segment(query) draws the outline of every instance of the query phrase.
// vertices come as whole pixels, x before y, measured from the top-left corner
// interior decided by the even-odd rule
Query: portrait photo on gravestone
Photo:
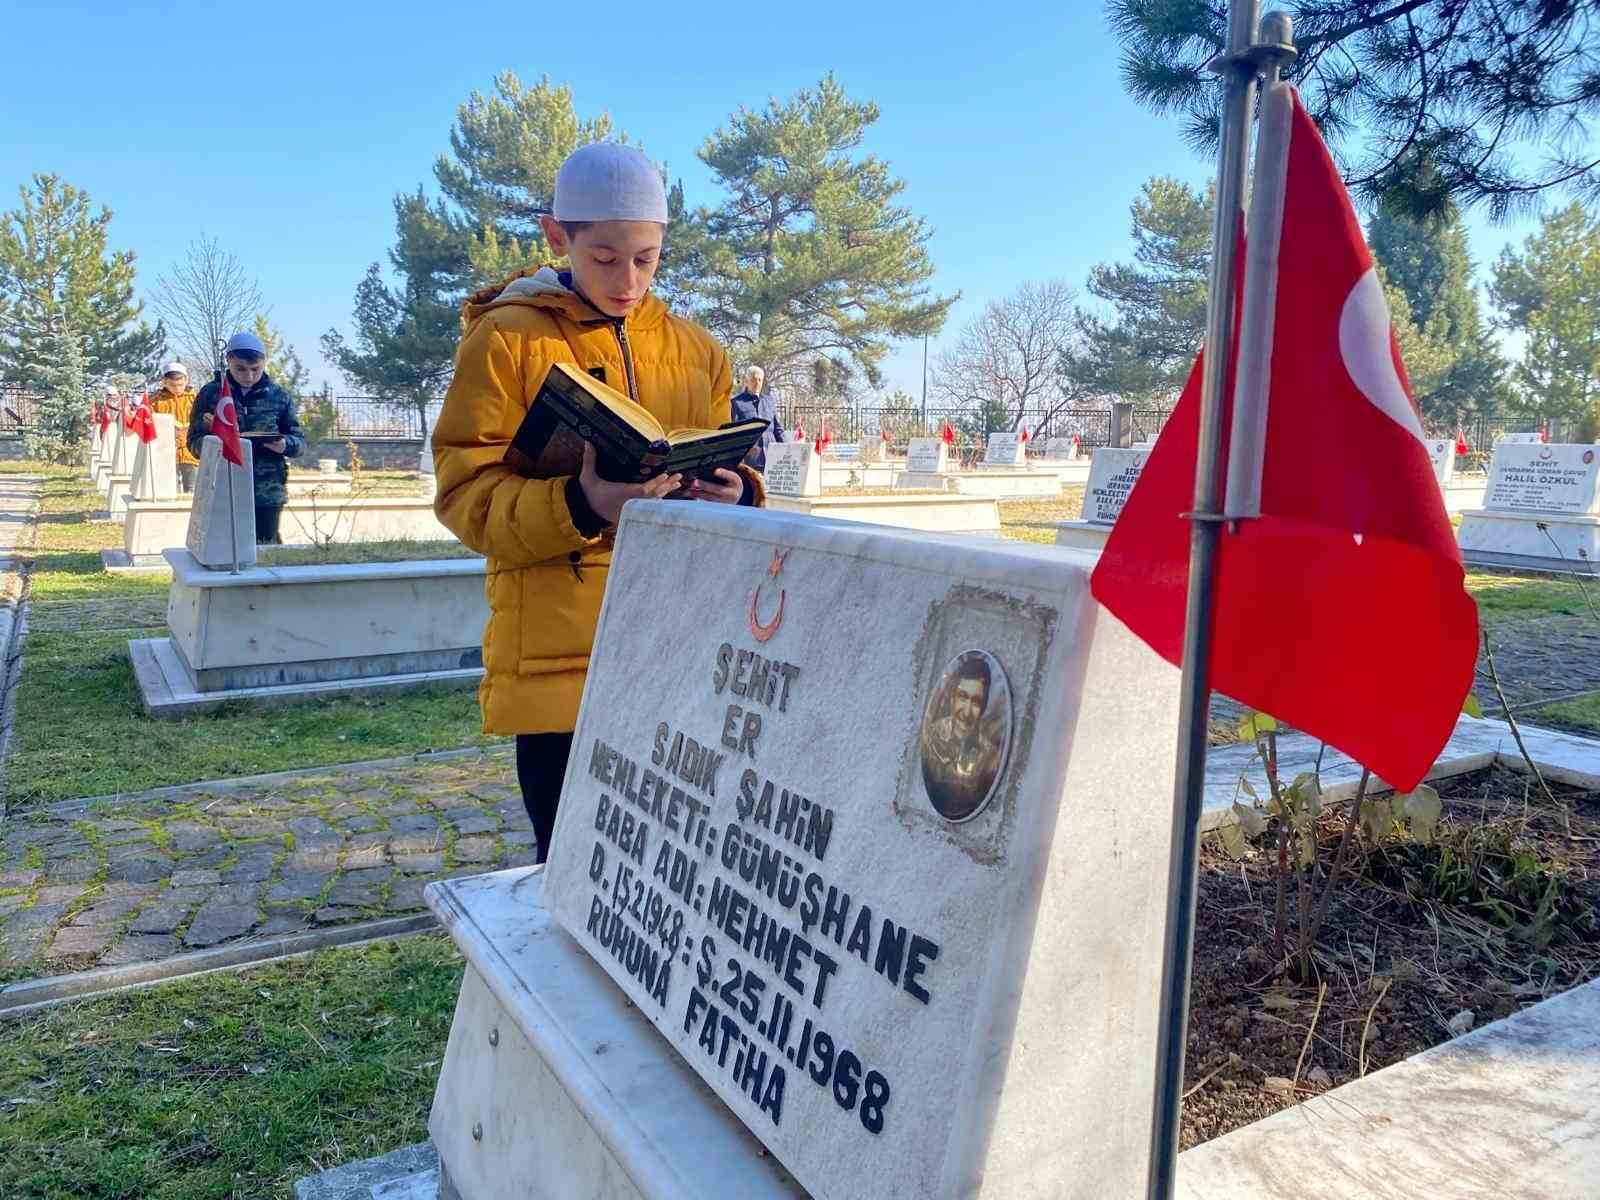
[[[922,776],[931,804],[940,815],[951,821],[967,821],[980,811],[992,795],[1002,772],[1011,734],[1011,702],[1009,684],[1000,661],[984,650],[967,650],[951,663],[929,699],[919,738]]]

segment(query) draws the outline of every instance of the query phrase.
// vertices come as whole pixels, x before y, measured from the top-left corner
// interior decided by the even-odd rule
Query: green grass
[[[396,540],[335,544],[325,547],[303,546],[285,546],[264,548],[258,552],[258,561],[265,565],[280,566],[460,559],[476,557],[474,552],[457,541]]]
[[[1534,711],[1521,714],[1521,718],[1531,724],[1548,726],[1554,725],[1594,734],[1600,734],[1600,693],[1593,693],[1575,699],[1558,702]]]
[[[27,637],[17,697],[17,720],[6,776],[6,803],[13,807],[234,776],[410,754],[496,741],[482,735],[474,692],[441,688],[366,698],[354,697],[267,708],[239,705],[180,721],[154,721],[144,716],[126,645],[130,639],[163,635],[169,580],[161,576],[108,574],[102,569],[98,549],[121,544],[121,525],[88,520],[100,503],[97,492],[73,478],[47,480],[31,574]]]
[[[1553,614],[1586,614],[1592,612],[1583,595],[1586,588],[1596,605],[1600,605],[1600,579],[1581,582],[1573,579],[1469,572],[1466,579],[1467,590],[1476,598],[1481,614],[1488,618],[1514,618]]]
[[[240,974],[224,973],[73,1005],[0,1025],[0,1196],[22,1200],[187,1200],[288,1198],[295,1178],[421,1141],[462,971],[459,957],[443,937],[420,936],[372,946],[334,950]]]
[[[79,467],[46,462],[39,460],[14,460],[0,461],[0,475],[27,475],[69,478],[81,478],[83,470]]]
[[[1059,521],[1078,518],[1081,513],[1084,489],[1082,485],[1063,485],[1062,494],[1060,498],[1001,500],[999,504],[1002,536],[1015,540],[1047,544],[1055,544],[1056,525]]]

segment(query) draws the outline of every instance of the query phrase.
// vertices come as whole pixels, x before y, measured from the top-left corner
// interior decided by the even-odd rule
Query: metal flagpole
[[[1222,401],[1227,379],[1233,328],[1239,226],[1249,166],[1248,151],[1256,77],[1260,61],[1277,58],[1274,48],[1257,44],[1259,0],[1232,0],[1226,48],[1209,66],[1222,77],[1222,110],[1207,329],[1193,505],[1190,550],[1180,712],[1157,1050],[1157,1075],[1152,1120],[1147,1200],[1171,1200],[1175,1186],[1194,924],[1199,824],[1204,792],[1209,706],[1209,676],[1217,549],[1224,521],[1218,455],[1221,443]]]

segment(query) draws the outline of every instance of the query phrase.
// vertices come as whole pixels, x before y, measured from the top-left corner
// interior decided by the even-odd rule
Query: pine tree
[[[42,461],[68,463],[76,460],[88,437],[91,413],[87,394],[86,359],[82,339],[74,333],[64,319],[56,317],[34,344],[39,352],[37,379],[40,395],[34,422],[25,432],[24,443],[28,457]]]
[[[28,386],[42,387],[60,324],[74,332],[88,372],[102,376],[118,370],[140,371],[159,350],[164,334],[136,321],[143,307],[133,301],[134,256],[131,251],[109,252],[107,231],[112,213],[103,206],[95,214],[87,193],[48,174],[35,174],[31,185],[20,188],[21,207],[0,216],[0,377]]]
[[[1586,126],[1600,110],[1592,41],[1596,0],[1301,0],[1283,6],[1294,18],[1298,58],[1288,73],[1326,137],[1346,147],[1348,183],[1413,215],[1435,214],[1449,202],[1486,205],[1494,218],[1535,203],[1544,189],[1566,186],[1591,195],[1600,190],[1600,164]],[[1224,45],[1228,5],[1198,0],[1111,0],[1108,16],[1122,46],[1123,85],[1153,111],[1181,116],[1192,145],[1210,151],[1218,133],[1218,90],[1204,66]]]
[[[352,383],[415,413],[426,424],[428,409],[449,376],[460,331],[460,302],[469,292],[551,256],[537,223],[537,213],[550,211],[558,167],[577,146],[615,135],[608,115],[581,121],[575,112],[569,87],[552,85],[547,77],[526,89],[513,73],[498,75],[491,97],[475,92],[460,106],[450,136],[451,154],[439,157],[433,172],[444,197],[429,200],[423,189],[395,196],[396,241],[388,256],[393,280],[374,262],[356,289],[351,340],[333,329],[322,337],[323,351]]]
[[[1525,353],[1513,373],[1520,408],[1529,414],[1582,420],[1591,434],[1600,426],[1600,279],[1600,222],[1578,202],[1543,218],[1539,231],[1526,239],[1520,253],[1507,246],[1495,267],[1491,293],[1508,328],[1526,336]]]
[[[1401,315],[1391,301],[1391,314],[1417,400],[1426,421],[1446,429],[1474,414],[1497,412],[1509,399],[1505,363],[1481,314],[1465,227],[1457,206],[1448,202],[1437,214],[1419,219],[1380,204],[1368,225],[1367,240],[1388,284],[1405,295],[1407,313]],[[1405,353],[1409,343],[1417,353],[1428,353],[1431,366],[1438,366],[1438,355],[1421,349],[1423,343],[1448,352],[1449,365],[1442,372],[1419,369]]]
[[[905,187],[879,158],[860,152],[867,131],[880,115],[876,104],[852,101],[831,73],[815,87],[756,111],[742,109],[707,139],[698,156],[713,172],[726,197],[714,208],[700,211],[679,236],[669,276],[692,281],[681,289],[696,313],[741,360],[762,366],[774,387],[802,385],[820,359],[858,371],[875,387],[890,340],[937,333],[955,297],[932,296],[926,286],[933,274],[926,223],[896,202]]]
[[[265,347],[265,369],[270,378],[297,400],[308,392],[310,385],[310,374],[293,347],[278,329],[270,325],[265,313],[256,313],[252,329]]]
[[[1080,316],[1086,347],[1063,360],[1063,371],[1073,391],[1097,393],[1114,399],[1153,401],[1170,399],[1181,389],[1205,335],[1213,200],[1174,178],[1156,177],[1147,182],[1131,206],[1134,262],[1093,267],[1086,290],[1110,306],[1111,319],[1089,312]]]

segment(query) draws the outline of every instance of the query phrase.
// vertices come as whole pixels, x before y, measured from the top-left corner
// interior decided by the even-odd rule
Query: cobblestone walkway
[[[535,840],[521,802],[509,752],[493,750],[359,767],[322,768],[253,779],[222,781],[19,813],[0,826],[0,978],[20,978],[157,959],[247,938],[288,933],[423,910],[422,887],[431,880],[532,862]]]

